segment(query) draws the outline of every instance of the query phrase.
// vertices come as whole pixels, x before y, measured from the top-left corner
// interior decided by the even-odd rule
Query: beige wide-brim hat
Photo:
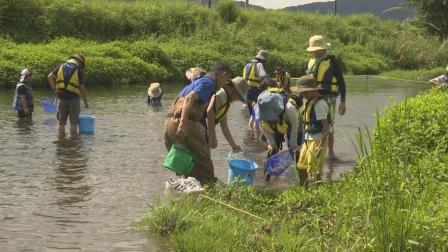
[[[160,84],[158,83],[151,83],[149,88],[148,89],[147,94],[148,92],[148,96],[156,98],[160,97],[160,96],[162,93],[162,89],[160,88]]]
[[[292,87],[291,86],[291,91],[295,93],[301,93],[307,91],[320,90],[319,86],[316,80],[313,76],[309,75],[305,75],[297,79],[297,83],[296,86]]]
[[[86,59],[84,55],[85,54],[79,53],[77,53],[73,55],[69,58],[73,59],[77,59],[80,64],[80,67],[83,68],[86,66]]]
[[[309,46],[306,50],[310,52],[316,51],[319,50],[327,50],[330,45],[331,47],[331,43],[325,43],[323,36],[319,35],[315,35],[309,38]]]
[[[246,103],[248,101],[246,100],[248,89],[249,91],[249,86],[244,78],[238,76],[238,77],[233,78],[231,81],[233,85],[238,92],[242,99],[242,102]]]
[[[260,50],[256,56],[254,57],[261,60],[267,61],[268,57],[268,51],[264,50]]]

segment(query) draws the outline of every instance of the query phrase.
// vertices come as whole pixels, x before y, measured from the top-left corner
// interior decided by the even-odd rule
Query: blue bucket
[[[56,99],[55,98],[43,97],[40,100],[41,103],[45,111],[49,113],[56,113],[57,107]]]
[[[253,180],[255,176],[256,168],[257,170],[258,166],[255,162],[249,160],[239,159],[232,159],[231,156],[232,152],[230,152],[228,158],[229,167],[228,172],[228,183],[231,183],[234,179],[238,177],[238,178],[243,180],[245,186],[249,186],[253,184]]]
[[[78,125],[79,133],[82,134],[94,134],[95,126],[95,121],[96,117],[95,116],[87,115],[81,115],[79,116]]]

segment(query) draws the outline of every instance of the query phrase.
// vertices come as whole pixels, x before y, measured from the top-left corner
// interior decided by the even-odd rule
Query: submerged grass
[[[262,217],[268,221],[261,221],[201,198],[184,197],[163,203],[159,202],[140,221],[139,228],[162,234],[168,234],[170,243],[175,250],[182,251],[381,251],[446,251],[448,247],[448,176],[446,172],[448,165],[448,144],[447,140],[448,122],[447,108],[448,104],[447,93],[441,89],[434,89],[400,103],[394,104],[387,108],[383,117],[379,116],[372,135],[360,129],[357,141],[359,160],[353,172],[340,181],[325,183],[305,189],[296,187],[283,191],[245,187],[233,187],[207,191],[207,195]],[[168,228],[171,232],[164,232]],[[173,226],[173,221],[178,224]]]

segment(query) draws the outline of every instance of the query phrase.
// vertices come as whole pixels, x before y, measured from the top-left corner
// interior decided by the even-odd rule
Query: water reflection
[[[34,124],[32,120],[27,120],[17,119],[16,125],[18,126],[14,128],[18,129],[17,130],[17,134],[20,135],[29,135],[32,133],[32,129]]]
[[[57,199],[56,204],[62,207],[65,207],[69,205],[74,205],[77,203],[86,201],[88,196],[91,192],[91,187],[85,183],[85,177],[87,173],[87,165],[88,159],[84,152],[83,143],[81,138],[77,137],[75,138],[62,138],[55,142],[56,146],[56,154],[57,165],[56,174],[54,178],[55,184],[55,188],[59,194],[57,194]]]

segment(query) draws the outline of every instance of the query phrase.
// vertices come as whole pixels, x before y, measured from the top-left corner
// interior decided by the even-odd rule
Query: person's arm
[[[326,101],[322,100],[321,100],[316,103],[315,107],[316,119],[320,121],[321,122],[323,127],[322,130],[322,134],[321,139],[320,146],[318,146],[319,150],[324,146],[326,145],[327,139],[330,132],[330,125],[327,117],[329,112],[329,106]]]
[[[278,152],[279,147],[277,145],[275,140],[275,136],[274,135],[267,132],[261,127],[260,126],[260,130],[262,134],[263,134],[266,139],[268,146],[267,152],[267,156],[269,156],[273,155],[273,154]]]
[[[241,147],[235,143],[234,139],[228,126],[227,117],[227,115],[226,115],[221,119],[220,124],[220,126],[223,133],[226,139],[234,152],[238,152],[242,151]]]
[[[333,65],[333,73],[336,78],[338,86],[340,97],[339,111],[338,111],[340,115],[344,115],[346,111],[346,86],[342,70],[340,64],[336,58],[334,56]]]
[[[319,146],[318,145],[319,152],[321,148],[326,145],[327,140],[329,132],[330,126],[328,119],[322,119],[324,120],[320,120],[322,124],[323,128],[322,133],[322,139]]]
[[[176,134],[179,137],[186,137],[188,132],[187,129],[187,120],[189,120],[190,111],[192,110],[194,104],[199,98],[198,94],[197,93],[193,91],[188,94],[185,98],[184,103],[182,107],[182,111],[179,125]]]
[[[267,74],[265,70],[264,65],[262,63],[258,62],[256,65],[256,70],[257,68],[258,77],[260,78],[260,82],[265,76],[266,78]]]
[[[56,89],[56,85],[55,81],[56,77],[54,73],[53,72],[49,72],[51,73],[47,76],[47,79],[51,89],[52,89],[54,93],[56,93],[59,91]]]
[[[80,87],[80,92],[81,96],[83,99],[84,104],[85,108],[88,108],[88,106],[86,94],[86,89],[84,84],[81,84]]]
[[[290,136],[288,140],[289,149],[294,150],[298,149],[299,147],[298,142],[297,144],[298,132],[299,123],[298,120],[298,114],[297,110],[294,105],[293,105],[288,102],[286,105],[287,106],[285,112],[286,117],[288,121],[290,129],[291,129],[290,134]]]
[[[447,82],[447,76],[443,75],[442,75],[440,76],[439,76],[430,80],[429,81],[430,84],[435,85],[442,85],[442,84]]]
[[[216,100],[216,95],[213,95],[208,105],[207,110],[206,121],[207,129],[209,137],[209,147],[213,149],[217,147],[217,140],[215,126],[215,117],[214,108]]]
[[[83,69],[78,69],[78,76],[80,87],[80,94],[83,100],[85,108],[88,108],[88,106],[86,94],[87,94],[86,91],[85,82],[86,84],[85,70]]]
[[[27,100],[26,98],[26,94],[21,94],[19,95],[20,99],[25,115],[28,115],[30,112],[28,106]]]

